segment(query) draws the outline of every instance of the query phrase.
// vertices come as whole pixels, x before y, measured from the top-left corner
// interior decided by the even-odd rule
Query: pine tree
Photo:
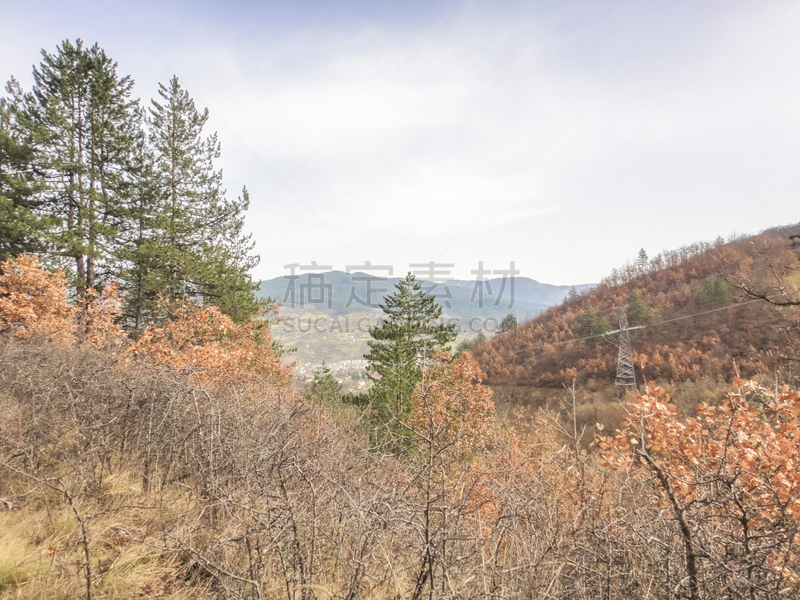
[[[372,404],[378,418],[383,422],[389,422],[393,417],[404,421],[411,408],[411,399],[415,388],[422,380],[422,366],[437,351],[456,339],[455,324],[435,323],[441,317],[442,309],[433,296],[427,295],[413,274],[408,273],[407,277],[396,284],[396,291],[385,299],[387,303],[380,305],[386,317],[381,325],[369,329],[372,340],[367,343],[371,351],[364,356],[369,363],[370,378],[376,383],[371,392]]]
[[[153,175],[153,154],[147,142],[145,130],[140,129],[133,161],[137,175],[128,212],[128,226],[125,231],[122,244],[117,253],[124,265],[122,273],[122,289],[125,299],[123,310],[126,322],[132,327],[134,333],[144,328],[158,312],[158,300],[160,289],[150,255],[150,242],[155,234],[155,183]],[[140,111],[140,120],[145,121]]]
[[[600,335],[611,330],[609,320],[604,316],[599,315],[593,308],[589,308],[588,310],[578,317],[578,324],[577,335],[580,337],[591,337]]]
[[[135,304],[128,311],[151,319],[158,315],[154,300],[159,294],[168,301],[188,299],[216,306],[237,321],[245,321],[255,314],[259,305],[254,293],[256,287],[247,272],[258,263],[258,257],[251,254],[254,245],[249,236],[243,235],[244,213],[250,204],[246,189],[237,200],[228,200],[222,187],[222,172],[215,168],[214,162],[220,155],[220,146],[215,133],[205,138],[202,131],[209,117],[208,110],[198,111],[192,98],[175,77],[167,85],[159,84],[160,101],[153,101],[147,115],[148,155],[142,162],[148,163],[147,184],[142,186],[137,227],[140,232],[129,253],[131,259],[129,295]]]
[[[456,355],[459,355],[465,351],[472,351],[478,346],[486,342],[487,338],[484,332],[480,331],[475,337],[468,339],[464,340],[457,345],[455,349]]]
[[[137,131],[136,102],[130,100],[132,79],[117,76],[116,66],[97,45],[87,48],[78,39],[74,44],[65,40],[52,55],[43,49],[41,65],[33,70],[34,84],[31,93],[22,95],[17,88],[12,99],[19,116],[20,124],[29,131],[33,149],[34,168],[43,175],[43,188],[36,194],[40,215],[54,218],[53,246],[57,253],[74,261],[77,293],[80,298],[103,279],[118,276],[119,266],[115,253],[118,243],[117,237],[126,217],[128,197],[132,181],[130,160]]]
[[[322,404],[329,403],[340,400],[342,393],[342,387],[327,365],[323,361],[322,365],[314,371],[313,378],[309,391],[310,398]]]
[[[644,248],[641,248],[638,254],[636,263],[638,274],[641,275],[647,272],[647,270],[649,263],[649,258]]]
[[[647,304],[640,289],[635,289],[631,291],[627,300],[627,311],[628,325],[633,326],[647,325],[655,322],[658,318],[658,312]]]
[[[33,149],[26,138],[26,132],[20,128],[14,106],[4,97],[0,102],[0,262],[23,253],[42,250],[46,244],[47,229],[52,225],[51,221],[36,214],[37,203],[35,195],[39,188],[39,181],[32,169]],[[18,83],[12,79],[6,89],[12,96],[21,94]]]
[[[516,329],[518,323],[516,318],[513,313],[509,313],[504,317],[500,323],[498,331],[500,333],[505,333]]]

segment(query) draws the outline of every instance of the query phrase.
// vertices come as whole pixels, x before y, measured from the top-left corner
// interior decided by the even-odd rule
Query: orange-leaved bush
[[[193,382],[204,385],[246,387],[268,384],[282,385],[288,382],[292,367],[283,364],[274,346],[270,330],[270,326],[277,312],[277,307],[271,306],[263,307],[256,318],[244,324],[238,324],[214,306],[199,306],[190,302],[174,302],[169,305],[170,318],[161,326],[147,329],[131,348],[136,355],[188,373]]]
[[[121,344],[126,338],[124,331],[117,321],[121,311],[121,300],[116,283],[107,282],[99,293],[94,289],[87,290],[86,297],[78,302],[77,306],[69,303],[68,284],[62,271],[49,272],[41,267],[35,255],[21,255],[1,263],[0,290],[0,326],[13,330],[16,337],[27,339],[34,335],[40,335],[59,345],[72,345],[86,342],[96,347],[107,347]]]
[[[441,350],[434,355],[431,365],[425,370],[425,379],[415,390],[412,400],[412,408],[408,424],[419,436],[445,444],[453,443],[462,450],[479,443],[493,430],[496,423],[496,416],[492,390],[482,384],[484,375],[469,351],[451,360],[448,352]]]
[[[119,284],[110,282],[105,282],[100,293],[92,288],[87,290],[85,300],[81,303],[85,306],[85,310],[82,314],[83,327],[78,330],[83,331],[86,341],[96,347],[104,347],[117,346],[123,344],[127,338],[124,330],[118,321],[121,314],[122,300],[119,294]]]
[[[61,271],[49,272],[40,267],[37,257],[33,255],[21,255],[0,264],[0,325],[3,329],[12,330],[17,337],[29,338],[33,335],[41,335],[60,345],[74,342],[76,308],[68,303],[68,292],[66,279]]]
[[[681,420],[675,407],[660,389],[650,390],[628,406],[628,414],[615,437],[602,439],[603,465],[616,470],[629,470],[652,482],[654,492],[653,501],[674,520],[682,544],[689,597],[699,597],[704,579],[727,577],[730,590],[754,597],[770,590],[795,589],[800,583],[797,560],[800,539],[800,395],[786,390],[777,393],[753,383],[736,379],[737,389],[719,406],[699,405],[697,417]]]

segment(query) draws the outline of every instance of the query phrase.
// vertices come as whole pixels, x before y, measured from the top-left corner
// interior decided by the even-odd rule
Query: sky
[[[63,39],[97,42],[136,83],[133,94],[147,105],[173,74],[211,116],[206,130],[220,134],[225,185],[232,196],[246,186],[252,202],[244,227],[252,233],[261,262],[252,274],[259,280],[287,274],[289,264],[343,269],[366,264],[392,266],[395,277],[434,261],[442,277],[473,278],[482,261],[484,272],[515,269],[523,276],[560,285],[596,282],[644,249],[651,255],[686,244],[800,221],[800,0],[729,1],[426,1],[235,1],[157,2],[0,0],[0,78],[16,77],[28,90],[42,49],[52,52]]]

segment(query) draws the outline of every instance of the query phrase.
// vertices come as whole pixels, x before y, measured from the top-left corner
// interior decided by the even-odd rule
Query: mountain
[[[513,313],[519,320],[525,320],[564,300],[573,288],[578,292],[590,289],[595,284],[585,284],[574,286],[560,286],[545,284],[526,277],[516,277],[512,279],[494,278],[483,282],[483,303],[481,303],[480,283],[469,280],[452,280],[436,283],[419,280],[438,299],[445,315],[463,318],[480,317],[501,319],[509,313]],[[261,281],[258,294],[262,298],[271,298],[282,303],[284,313],[307,309],[341,315],[379,310],[378,305],[384,301],[384,297],[394,292],[395,285],[401,280],[396,277],[380,278],[364,273],[347,274],[341,271],[329,271],[318,273],[305,273],[293,279],[288,276]]]
[[[367,350],[368,330],[383,314],[379,306],[387,295],[393,294],[400,277],[379,278],[363,272],[348,274],[340,270],[278,277],[260,282],[258,294],[261,298],[270,298],[282,304],[281,314],[285,321],[275,327],[275,335],[284,346],[297,348],[296,357],[301,363],[318,364],[325,360],[329,363],[360,358]],[[531,319],[552,305],[562,302],[572,289],[583,293],[593,285],[563,286],[549,285],[524,277],[506,278],[497,278],[478,283],[468,280],[450,280],[436,283],[420,280],[443,308],[443,319],[456,323],[460,333],[459,340],[475,336],[480,330],[489,335],[496,331],[500,321],[510,312],[521,322]]]
[[[571,286],[561,286],[541,283],[533,279],[525,277],[514,277],[515,297],[524,301],[539,305],[552,306],[560,303],[567,298],[572,290],[578,293],[588,291],[597,284],[583,284]],[[462,288],[474,289],[476,282],[471,280],[453,280],[446,283],[450,286]],[[494,278],[485,281],[493,291],[498,290],[504,285],[503,278]],[[510,283],[507,279],[505,283],[506,288],[510,287]]]

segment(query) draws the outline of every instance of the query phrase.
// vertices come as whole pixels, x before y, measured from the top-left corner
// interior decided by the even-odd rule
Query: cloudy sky
[[[482,260],[486,269],[508,269],[511,260],[524,275],[552,284],[595,282],[645,248],[650,255],[691,242],[800,221],[800,0],[728,1],[426,1],[370,2],[354,0],[257,2],[252,0],[157,2],[0,0],[0,78],[18,77],[27,89],[42,47],[52,52],[63,38],[98,42],[136,82],[135,95],[147,103],[173,73],[212,116],[208,127],[219,132],[226,185],[232,195],[246,185],[252,196],[246,227],[253,232],[262,262],[253,275],[261,279],[283,275],[286,263],[317,264],[340,269],[370,261],[404,273],[411,263],[451,263],[453,275],[467,278]]]

